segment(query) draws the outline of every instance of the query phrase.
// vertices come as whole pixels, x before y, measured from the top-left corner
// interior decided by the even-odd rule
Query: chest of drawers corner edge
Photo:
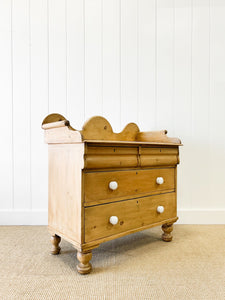
[[[104,242],[152,227],[161,225],[163,231],[162,240],[168,242],[172,240],[173,223],[177,221],[177,166],[179,162],[179,148],[182,144],[178,138],[168,138],[166,130],[155,132],[141,132],[136,124],[129,123],[121,133],[114,133],[108,121],[102,117],[93,117],[85,123],[81,131],[75,130],[63,116],[58,114],[50,114],[43,120],[42,127],[45,132],[45,140],[48,145],[49,182],[48,189],[48,228],[51,235],[52,248],[51,254],[60,254],[60,245],[61,237],[71,243],[77,250],[77,257],[79,261],[77,269],[80,274],[88,274],[92,268],[90,261],[92,257],[92,250]]]

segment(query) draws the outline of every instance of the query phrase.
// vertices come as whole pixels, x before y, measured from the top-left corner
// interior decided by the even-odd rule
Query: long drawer
[[[176,197],[175,193],[168,193],[155,196],[142,197],[140,198],[113,203],[88,207],[85,208],[85,242],[90,242],[99,239],[114,235],[134,229],[139,228],[165,220],[176,217]],[[118,222],[115,226],[110,223],[110,216],[118,217]],[[159,206],[164,209],[164,212],[156,212]]]
[[[159,168],[157,169],[141,169],[125,171],[99,172],[94,172],[84,173],[84,187],[85,193],[84,197],[85,201],[85,206],[96,204],[121,200],[130,197],[134,198],[136,195],[137,197],[149,194],[155,194],[168,191],[173,191],[175,188],[175,168]],[[159,181],[157,184],[157,177]]]

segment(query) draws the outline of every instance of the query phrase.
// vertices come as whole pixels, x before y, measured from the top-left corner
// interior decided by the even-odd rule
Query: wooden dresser
[[[59,114],[50,114],[43,120],[42,127],[45,131],[45,140],[48,144],[49,158],[49,189],[48,228],[52,235],[51,240],[53,246],[51,254],[60,254],[59,244],[61,237],[70,242],[78,250],[77,255],[79,262],[77,269],[80,274],[88,274],[92,268],[90,261],[92,257],[92,249],[96,248],[103,242],[155,226],[162,225],[162,239],[167,242],[172,240],[173,223],[177,221],[176,177],[179,160],[179,147],[181,143],[180,139],[167,137],[166,130],[155,132],[141,132],[136,124],[132,123],[128,124],[121,133],[114,133],[110,124],[105,118],[97,116],[90,119],[85,123],[81,131],[76,130],[71,127],[69,121]]]

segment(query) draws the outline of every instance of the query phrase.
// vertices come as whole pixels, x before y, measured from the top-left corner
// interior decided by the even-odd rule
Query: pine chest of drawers
[[[179,161],[179,147],[181,143],[179,139],[167,137],[167,131],[149,132],[141,132],[136,124],[132,123],[128,124],[121,133],[114,133],[108,121],[102,117],[93,117],[86,122],[81,131],[73,129],[65,118],[58,114],[51,114],[44,119],[42,127],[45,131],[45,140],[48,144],[49,154],[49,194],[48,217],[48,227],[51,234],[52,254],[59,254],[61,237],[70,242],[78,250],[77,255],[79,262],[77,269],[80,274],[86,274],[90,272],[92,267],[90,263],[92,256],[92,250],[104,242],[135,232],[155,226],[162,225],[163,234],[161,238],[165,241],[171,241],[173,224],[177,219],[176,183],[177,165]]]

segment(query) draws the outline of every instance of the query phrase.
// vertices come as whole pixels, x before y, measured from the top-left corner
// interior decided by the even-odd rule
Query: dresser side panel
[[[49,193],[48,216],[48,223],[50,228],[62,233],[62,235],[78,243],[82,243],[82,228],[83,224],[82,197],[82,174],[83,164],[84,144],[49,144]]]

